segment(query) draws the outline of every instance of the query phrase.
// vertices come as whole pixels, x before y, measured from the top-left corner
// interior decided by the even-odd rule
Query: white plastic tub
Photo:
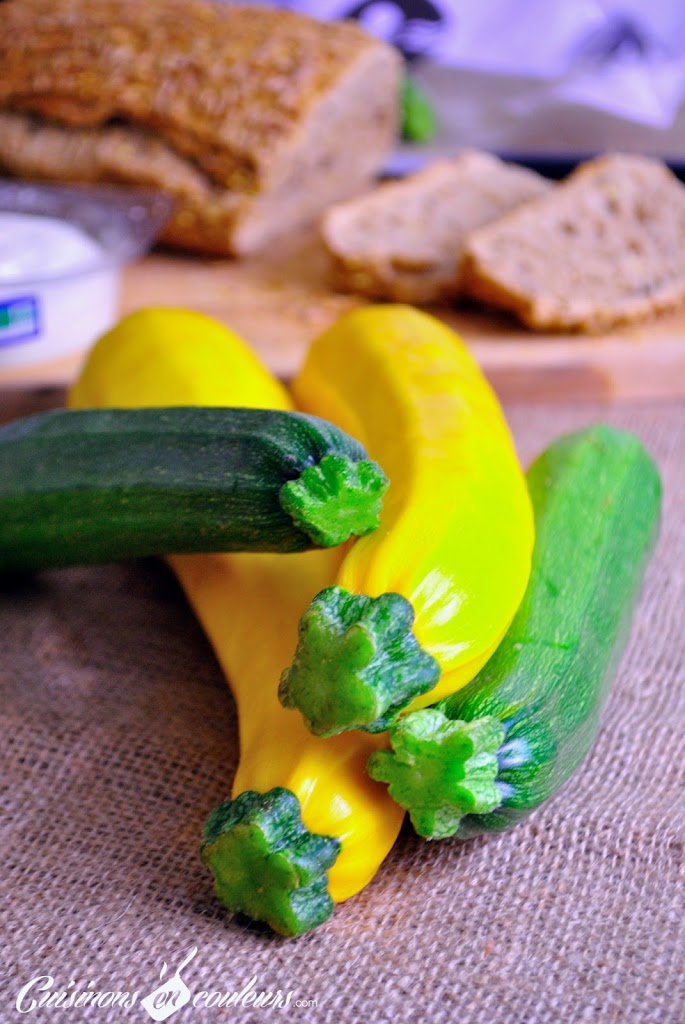
[[[170,212],[170,202],[160,194],[145,191],[105,187],[93,189],[6,181],[0,181],[0,385],[67,382],[91,343],[117,320],[121,269],[147,252]]]

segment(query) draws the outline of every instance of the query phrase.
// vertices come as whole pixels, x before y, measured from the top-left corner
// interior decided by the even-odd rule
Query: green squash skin
[[[326,421],[303,414],[273,410],[230,408],[182,407],[163,409],[60,410],[19,420],[0,428],[0,572],[21,572],[68,565],[100,563],[153,555],[225,551],[296,552],[319,546],[282,506],[278,492],[317,470],[322,459],[334,457],[335,469],[344,466],[345,480],[332,473],[341,490],[333,497],[349,509],[365,511],[368,496],[355,487],[358,466],[373,467],[359,442]],[[328,479],[312,493],[305,484],[289,503],[325,520]]]
[[[632,614],[659,529],[661,492],[659,472],[637,437],[601,424],[568,436],[551,445],[532,465],[527,475],[536,521],[536,539],[530,583],[522,603],[502,643],[488,663],[465,688],[436,705],[450,718],[470,721],[490,714],[506,725],[505,742],[499,751],[497,781],[504,798],[500,807],[491,813],[463,817],[456,835],[461,838],[507,829],[556,792],[586,755],[594,739],[611,682],[628,639]]]

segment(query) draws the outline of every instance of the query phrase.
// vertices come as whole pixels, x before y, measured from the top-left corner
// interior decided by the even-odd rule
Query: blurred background
[[[107,100],[101,124],[89,122],[101,90],[99,80],[84,100],[75,95],[75,112],[39,92],[27,106],[20,92],[0,106],[1,211],[6,215],[0,234],[0,383],[69,379],[84,348],[121,313],[170,301],[200,309],[237,328],[279,374],[287,378],[300,359],[303,347],[349,303],[360,297],[403,300],[398,290],[411,273],[429,278],[447,265],[448,289],[415,300],[426,304],[439,299],[442,316],[463,318],[464,298],[456,270],[467,233],[502,215],[512,182],[498,190],[479,178],[470,193],[462,183],[420,194],[397,238],[365,213],[342,238],[324,237],[320,220],[332,205],[375,188],[380,177],[401,175],[468,148],[490,152],[558,179],[593,155],[621,151],[661,158],[685,182],[685,0],[252,0],[254,7],[280,8],[327,22],[349,17],[405,55],[405,77],[391,54],[392,75],[372,87],[375,101],[387,101],[386,132],[369,116],[369,89],[357,91],[355,113],[366,126],[366,148],[342,138],[330,148],[345,168],[379,144],[369,166],[350,184],[350,172],[329,172],[331,156],[311,163],[311,179],[305,189],[292,171],[281,196],[278,174],[255,190],[218,165],[213,147],[234,144],[221,139],[222,124],[235,125],[234,110],[223,111],[192,144],[179,146],[164,116],[176,89],[198,96],[199,121],[206,98],[197,84],[219,82],[216,97],[222,97],[222,46],[200,46],[197,67],[190,40],[204,38],[195,7],[180,0],[173,10],[190,15],[159,47],[171,71],[168,82],[161,71],[148,91],[152,108],[137,110]],[[685,392],[681,320],[673,335],[665,325],[660,359],[629,345],[614,357],[569,340],[569,373],[559,374],[559,337],[549,337],[549,351],[535,351],[535,389],[556,387],[562,376],[564,393],[592,393],[610,377],[617,393],[643,394]],[[485,311],[471,309],[470,338],[495,346],[478,354],[489,371],[528,390],[534,375],[526,347],[529,327],[492,314],[488,298]],[[114,21],[110,73],[119,76],[127,65],[126,28],[166,17],[164,0],[107,5],[87,0],[81,6],[96,51]],[[97,242],[99,255],[80,281],[71,265],[54,272],[40,293],[32,285],[46,273],[45,241],[31,232],[47,217],[60,219]],[[655,265],[639,279],[642,291],[665,279],[662,263],[671,258],[677,280],[685,281],[682,233],[672,246],[652,245]],[[74,43],[69,23],[46,58],[38,52],[39,78]],[[24,63],[15,33],[5,31],[6,83]],[[63,301],[66,286],[73,295],[49,317],[43,310],[54,287]],[[674,200],[666,207],[656,188],[661,222],[677,224]],[[10,10],[22,4],[0,1],[0,24],[12,25]],[[396,133],[397,88],[402,88],[403,133]],[[26,8],[48,13],[63,6],[34,0]],[[91,274],[110,274],[98,300]],[[209,22],[223,24],[222,11],[208,2]],[[330,25],[314,33],[317,57]],[[8,214],[25,216],[12,235]],[[506,357],[497,345],[503,335],[511,342]],[[192,75],[174,73],[188,59]],[[254,166],[268,163],[268,143]],[[628,357],[637,359],[631,375],[624,373]],[[588,376],[589,354],[601,364]],[[244,22],[251,27],[256,11],[249,8]],[[30,37],[31,17],[18,33]],[[275,41],[268,17],[265,40]],[[61,259],[67,243],[54,244]],[[1,294],[4,244],[5,290]],[[56,84],[69,81],[59,69]],[[230,8],[234,0],[213,0]]]
[[[609,149],[623,149],[658,155],[673,163],[685,162],[685,3],[678,0],[508,0],[335,0],[262,0],[264,4],[296,10],[321,18],[355,17],[372,33],[397,45],[407,57],[412,77],[430,101],[436,115],[436,133],[430,145],[439,150],[473,145],[513,156],[539,156],[552,162]],[[406,150],[395,157],[399,163],[412,164],[417,156]]]

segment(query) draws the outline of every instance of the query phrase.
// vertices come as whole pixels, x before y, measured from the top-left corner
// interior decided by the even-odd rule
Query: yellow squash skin
[[[265,368],[257,356],[234,332],[212,318],[189,310],[167,307],[149,307],[131,314],[100,338],[90,351],[85,364],[68,397],[68,404],[75,408],[112,406],[117,403],[130,407],[158,407],[170,404],[211,406],[242,405],[246,407],[291,408],[291,400],[283,386]]]
[[[299,799],[304,825],[312,832],[341,839],[341,851],[329,872],[329,893],[336,904],[352,896],[368,884],[396,840],[405,813],[367,776],[366,763],[370,754],[386,743],[359,731],[322,740],[310,734],[301,718],[281,708],[277,695],[277,679],[294,654],[299,616],[318,591],[331,583],[341,559],[337,548],[291,555],[186,555],[169,558],[230,682],[238,709],[241,755],[232,790],[233,797],[250,788],[262,793],[280,785],[292,791]]]
[[[352,593],[373,596],[395,591],[410,601],[416,613],[414,633],[421,646],[436,658],[443,672],[435,688],[411,701],[408,712],[433,703],[468,683],[495,650],[519,606],[529,578],[535,525],[525,479],[499,402],[462,340],[442,322],[411,307],[400,305],[367,306],[347,313],[313,343],[292,388],[299,409],[328,419],[355,435],[392,481],[384,501],[380,527],[348,549],[335,583]]]
[[[380,746],[378,738],[352,732],[328,741],[313,737],[298,718],[282,708],[277,697],[278,675],[294,656],[299,617],[317,591],[333,582],[344,554],[344,547],[288,555],[254,554],[173,556],[169,561],[203,627],[230,684],[237,704],[241,753],[232,796],[248,789],[264,792],[278,785],[289,789],[299,798],[304,826],[312,832],[341,839],[341,850],[329,873],[329,893],[339,903],[361,890],[371,879],[396,840],[405,812],[388,796],[386,787],[371,780],[364,770],[369,754]],[[205,316],[178,309],[149,309],[131,315],[97,342],[68,398],[71,407],[128,407],[174,405],[235,405],[257,408],[292,409],[292,398],[239,337]]]

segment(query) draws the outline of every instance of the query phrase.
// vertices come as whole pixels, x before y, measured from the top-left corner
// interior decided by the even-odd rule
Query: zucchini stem
[[[315,928],[329,917],[333,909],[333,902],[328,891],[328,870],[336,860],[341,845],[338,839],[309,832],[303,825],[299,800],[290,790],[278,786],[265,794],[246,790],[236,798],[225,801],[211,813],[206,823],[201,848],[201,859],[214,873],[216,894],[231,911],[243,913],[254,920],[267,922],[273,930],[284,936],[296,936]]]
[[[411,713],[398,721],[390,731],[391,750],[375,751],[368,760],[368,771],[373,779],[388,784],[390,794],[395,801],[408,811],[413,827],[418,834],[428,839],[441,839],[454,836],[464,815],[490,813],[501,805],[503,797],[498,779],[499,758],[506,747],[504,725],[495,717],[487,716],[470,721],[452,720],[436,706]]]
[[[298,478],[283,484],[279,492],[279,503],[297,527],[307,534],[316,545],[323,547],[337,546],[354,536],[362,536],[378,527],[383,496],[389,483],[380,466],[370,460],[355,461],[343,454],[327,453],[317,464],[306,467]]]
[[[298,642],[293,662],[282,674],[278,697],[285,708],[299,709],[311,733],[321,736],[330,736],[352,729],[377,732],[387,730],[413,698],[432,689],[441,674],[438,662],[420,646],[413,633],[414,611],[410,602],[397,593],[385,593],[376,598],[352,594],[338,586],[332,586],[318,593],[300,620]]]

